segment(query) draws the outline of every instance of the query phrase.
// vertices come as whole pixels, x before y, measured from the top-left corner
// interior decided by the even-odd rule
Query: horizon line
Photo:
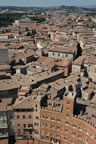
[[[77,5],[78,6],[74,5],[58,5],[54,6],[56,5],[50,6],[23,6],[13,5],[3,6],[5,5],[0,5],[0,7],[17,7],[24,8],[22,7],[28,8],[32,7],[33,8],[44,8],[57,7],[63,6],[72,7],[85,8],[90,8],[96,6],[94,5],[79,6]]]

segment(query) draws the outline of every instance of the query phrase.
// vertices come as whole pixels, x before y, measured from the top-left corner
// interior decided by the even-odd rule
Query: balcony
[[[60,140],[56,140],[56,143],[55,140],[52,138],[50,142],[52,143],[50,144],[60,144]]]
[[[4,138],[8,137],[8,133],[6,134],[0,134],[0,138]]]
[[[34,131],[34,128],[32,127],[24,127],[24,131]]]
[[[0,118],[0,121],[7,121],[7,119],[5,118]]]
[[[7,129],[8,128],[7,124],[3,125],[0,125],[0,129]]]

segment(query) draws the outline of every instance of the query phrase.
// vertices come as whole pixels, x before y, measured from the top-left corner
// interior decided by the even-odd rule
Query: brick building
[[[48,107],[41,106],[41,109],[39,106],[40,112],[38,113],[40,119],[38,119],[38,122],[34,121],[33,124],[34,122],[33,126],[36,123],[40,122],[40,126],[38,128],[37,123],[36,126],[36,130],[40,130],[40,137],[36,137],[34,134],[33,137],[29,135],[27,135],[27,138],[29,139],[23,140],[24,143],[28,142],[26,143],[48,144],[82,144],[80,143],[87,144],[95,144],[96,142],[96,127],[95,118],[93,121],[93,118],[89,118],[90,111],[91,113],[92,111],[92,106],[90,110],[90,107],[86,108],[86,111],[88,110],[88,115],[86,114],[87,112],[83,112],[82,110],[82,114],[77,115],[76,106],[76,96],[75,92],[73,95],[71,92],[64,96],[62,100],[59,100],[58,103],[53,103],[48,105]],[[18,144],[23,141],[19,139],[17,139],[17,144]],[[25,123],[29,121],[26,119],[27,121],[23,120]],[[37,112],[38,111],[35,111],[35,115]],[[34,105],[36,105],[35,102]],[[32,120],[33,119],[29,120],[32,121]],[[21,123],[20,123],[21,125],[23,124]],[[18,126],[19,130],[21,127],[19,128]],[[94,113],[95,115],[95,110]],[[26,115],[27,116],[28,112]]]
[[[63,109],[59,110],[61,109],[58,110],[54,107],[49,109],[47,108],[42,108],[40,112],[41,119],[40,120],[40,136],[41,140],[45,141],[46,144],[48,141],[55,144],[55,143],[59,144],[81,144],[81,143],[85,144],[89,143],[91,144],[95,144],[96,142],[96,125],[91,122],[86,118],[80,115],[81,116],[74,115],[74,105],[76,101],[75,100],[75,95],[72,95],[70,92],[69,95],[64,97],[63,104]]]

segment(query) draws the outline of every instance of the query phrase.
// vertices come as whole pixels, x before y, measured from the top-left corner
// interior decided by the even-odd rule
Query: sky
[[[40,7],[55,6],[63,5],[74,6],[92,6],[96,5],[96,0],[0,0],[0,6],[33,6]]]

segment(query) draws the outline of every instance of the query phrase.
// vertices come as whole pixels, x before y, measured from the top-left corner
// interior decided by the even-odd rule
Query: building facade
[[[72,94],[68,94],[70,95],[66,97],[65,95],[63,103],[63,109],[61,109],[61,111],[56,110],[54,107],[49,109],[47,108],[42,108],[40,112],[40,137],[41,141],[45,141],[45,143],[50,142],[48,143],[61,144],[82,144],[80,143],[87,144],[95,144],[96,142],[96,126],[93,124],[87,119],[82,118],[82,116],[80,116],[74,115],[74,112],[75,98]]]
[[[62,59],[62,58],[70,60],[74,60],[76,56],[76,54],[74,50],[73,51],[68,48],[61,48],[57,47],[59,48],[54,48],[49,50],[48,52],[48,56],[49,58]]]

